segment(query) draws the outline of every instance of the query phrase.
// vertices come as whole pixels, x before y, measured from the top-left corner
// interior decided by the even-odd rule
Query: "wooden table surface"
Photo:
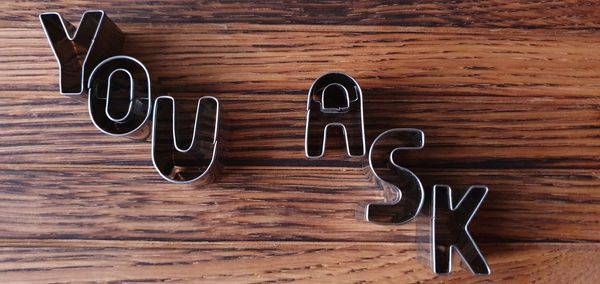
[[[309,3],[272,3],[169,1],[78,1],[3,1],[0,5],[0,246],[0,282],[242,282],[403,282],[490,281],[556,283],[600,283],[600,1],[415,1],[394,4],[377,1]],[[149,143],[102,135],[91,123],[85,102],[58,94],[58,67],[37,17],[40,12],[56,11],[75,24],[87,9],[103,9],[126,34],[125,53],[143,61],[151,72],[155,93],[190,99],[210,94],[219,98],[228,117],[228,152],[223,159],[224,171],[217,181],[208,185],[170,185],[152,168]],[[460,191],[473,184],[489,185],[490,193],[470,228],[492,268],[491,277],[475,277],[456,263],[450,276],[435,276],[421,259],[415,243],[415,223],[397,226],[376,225],[355,218],[362,203],[382,200],[381,191],[365,174],[360,163],[347,161],[339,147],[328,145],[328,157],[312,163],[304,158],[305,96],[314,79],[331,70],[344,71],[356,78],[363,88],[368,144],[381,132],[394,127],[421,128],[426,134],[426,148],[403,155],[402,163],[420,176],[427,189],[439,182]]]

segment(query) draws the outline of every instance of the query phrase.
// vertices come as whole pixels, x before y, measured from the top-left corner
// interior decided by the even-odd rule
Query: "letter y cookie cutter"
[[[67,21],[63,20],[60,14],[55,12],[43,13],[39,16],[42,25],[50,45],[59,65],[59,86],[61,94],[74,96],[82,94],[88,82],[89,75],[95,66],[103,60],[120,53],[124,42],[124,35],[118,27],[108,17],[102,10],[91,10],[84,13],[77,28]]]

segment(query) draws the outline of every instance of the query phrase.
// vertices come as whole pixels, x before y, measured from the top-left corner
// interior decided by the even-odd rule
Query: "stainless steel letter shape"
[[[67,21],[63,20],[60,14],[56,13],[43,13],[39,17],[51,47],[59,65],[59,73],[60,79],[59,83],[60,93],[63,95],[78,95],[82,94],[88,81],[89,75],[97,64],[107,58],[119,54],[122,48],[124,40],[124,35],[120,30],[106,15],[103,11],[86,11],[83,16],[77,29]]]
[[[213,181],[219,168],[217,159],[220,110],[219,102],[216,97],[207,96],[200,98],[197,105],[195,120],[192,137],[187,148],[182,146],[177,136],[178,130],[184,130],[184,127],[176,128],[175,100],[169,96],[161,96],[156,99],[154,109],[152,133],[152,158],[154,166],[161,176],[168,181],[175,183],[188,183],[199,180],[206,182]]]
[[[433,187],[432,204],[431,229],[431,262],[433,271],[437,274],[447,274],[451,272],[451,263],[452,249],[456,250],[472,273],[479,275],[489,275],[491,271],[481,252],[475,243],[468,230],[468,226],[484,199],[488,192],[488,188],[484,186],[471,186],[462,198],[457,204],[453,203],[452,198],[452,191],[450,187],[446,185],[436,185]]]
[[[89,98],[88,102],[91,119],[95,126],[103,133],[115,136],[127,136],[134,139],[146,139],[150,133],[149,120],[151,113],[151,85],[149,72],[141,62],[134,58],[127,56],[114,56],[103,61],[93,70],[90,76],[88,88]]]
[[[370,169],[378,185],[384,188],[386,199],[392,199],[384,204],[368,204],[365,210],[365,217],[367,221],[376,223],[387,224],[402,224],[411,221],[417,216],[421,209],[424,202],[424,192],[423,187],[418,177],[411,171],[406,168],[400,166],[396,161],[394,154],[404,150],[417,150],[423,148],[425,141],[424,133],[418,129],[409,129],[398,128],[385,131],[376,138],[371,146],[369,153],[369,163]]]
[[[323,156],[325,149],[328,129],[331,127],[338,127],[342,130],[346,145],[346,152],[349,157],[363,157],[366,151],[363,112],[363,102],[361,89],[357,82],[351,77],[342,73],[328,73],[318,78],[312,85],[308,93],[306,127],[305,132],[305,155],[309,158],[319,158]]]

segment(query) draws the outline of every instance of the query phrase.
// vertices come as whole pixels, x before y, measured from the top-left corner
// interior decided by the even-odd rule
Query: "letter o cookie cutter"
[[[152,111],[152,97],[150,75],[143,63],[133,57],[120,55],[106,59],[96,66],[89,77],[88,90],[89,96],[88,103],[90,116],[93,123],[101,132],[113,136],[126,136],[133,139],[146,139],[150,132],[149,121]]]

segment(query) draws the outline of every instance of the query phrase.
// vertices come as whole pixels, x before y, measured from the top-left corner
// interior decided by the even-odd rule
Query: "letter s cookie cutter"
[[[409,150],[418,150],[423,148],[425,144],[425,136],[424,132],[418,129],[410,128],[396,128],[382,132],[373,142],[369,151],[369,166],[371,178],[374,178],[376,183],[384,189],[384,195],[389,202],[381,203],[371,203],[366,206],[364,214],[365,221],[383,224],[403,224],[415,219],[423,207],[425,197],[423,186],[419,178],[413,172],[406,168],[399,165],[397,161],[394,157],[397,152]]]

